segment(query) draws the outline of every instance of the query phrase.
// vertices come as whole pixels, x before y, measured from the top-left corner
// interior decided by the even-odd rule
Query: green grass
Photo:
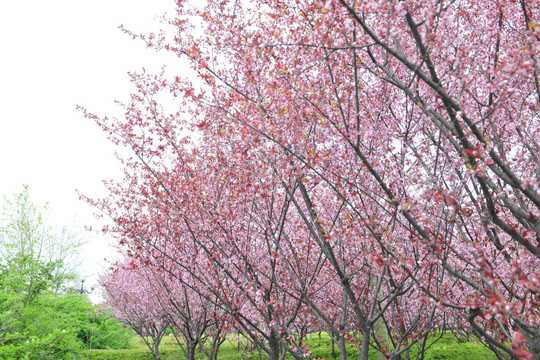
[[[445,359],[463,359],[486,360],[496,359],[496,356],[486,347],[482,345],[478,345],[472,342],[459,342],[450,334],[446,335],[429,348],[425,358],[426,360]]]
[[[497,358],[488,349],[481,345],[477,345],[471,342],[459,342],[452,334],[447,333],[426,352],[425,360],[460,359],[489,360]],[[90,350],[86,351],[86,358],[94,360],[153,360],[151,353],[144,343],[138,337],[134,337],[131,342],[129,349],[121,350]],[[326,333],[322,333],[319,341],[319,333],[314,333],[312,337],[308,342],[313,358],[333,359],[330,337]],[[184,355],[182,351],[173,339],[167,337],[163,339],[160,349],[161,360],[185,359]],[[242,356],[237,349],[238,343],[232,339],[224,342],[220,348],[219,355],[219,359],[230,360],[243,360]],[[356,347],[349,344],[347,350],[348,359],[357,359],[357,354]],[[376,359],[377,353],[372,349],[370,349],[370,359]],[[203,353],[198,353],[196,359],[207,359]],[[335,354],[339,359],[339,350],[337,344],[335,346]],[[417,354],[414,348],[410,352],[412,359]],[[259,359],[258,354],[253,354],[253,359]],[[292,356],[288,356],[287,359],[292,359]]]
[[[153,360],[153,357],[149,349],[139,336],[134,336],[130,343],[129,349],[119,350],[87,350],[85,353],[86,359],[90,360]],[[168,337],[164,337],[160,346],[160,355],[162,360],[185,359],[184,354],[174,339]],[[233,346],[230,342],[225,342],[220,348],[219,359],[241,359],[237,350],[236,345]],[[206,359],[205,353],[196,354],[197,359]]]

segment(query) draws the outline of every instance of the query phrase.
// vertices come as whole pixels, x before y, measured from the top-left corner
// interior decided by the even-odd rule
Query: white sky
[[[137,33],[157,32],[162,26],[157,17],[167,12],[174,13],[174,0],[22,0],[18,1],[0,1],[0,198],[20,191],[23,184],[28,184],[35,203],[49,202],[58,222],[79,229],[87,224],[100,227],[92,215],[93,209],[78,199],[77,190],[90,195],[106,195],[101,180],[122,177],[122,170],[114,155],[114,147],[110,145],[99,128],[74,108],[79,104],[98,114],[109,115],[118,111],[114,103],[115,99],[127,99],[131,89],[127,71],[138,71],[144,66],[147,71],[156,70],[163,64],[174,65],[175,56],[162,52],[156,53],[146,48],[142,42],[132,39],[117,28],[121,24]],[[102,267],[103,258],[107,256],[106,242],[101,234],[81,231],[81,235],[90,242],[84,252],[89,286]]]

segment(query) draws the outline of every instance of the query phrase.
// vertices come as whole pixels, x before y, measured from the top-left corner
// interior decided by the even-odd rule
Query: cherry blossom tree
[[[297,358],[309,356],[309,350],[292,340],[294,322],[312,316],[323,326],[355,331],[363,360],[371,345],[387,356],[397,358],[431,330],[448,320],[476,334],[501,358],[532,358],[540,356],[539,306],[540,208],[539,178],[540,96],[538,53],[540,49],[539,3],[535,1],[345,1],[221,1],[197,7],[178,0],[177,14],[169,20],[174,36],[132,34],[156,49],[172,51],[189,61],[200,86],[180,76],[132,74],[138,92],[125,106],[125,120],[113,120],[86,113],[109,133],[113,141],[133,149],[134,159],[125,159],[127,184],[109,184],[115,198],[95,203],[115,220],[117,228],[136,254],[151,263],[164,256],[192,275],[206,294],[218,295],[219,304],[251,339],[275,359],[288,350]],[[168,115],[160,100],[167,93],[175,99],[180,109]],[[158,228],[172,231],[174,237],[155,236]],[[277,317],[275,299],[287,299]],[[339,320],[335,315],[338,305],[349,315]],[[342,305],[326,301],[330,297],[343,300]],[[391,330],[382,336],[381,323]]]
[[[244,334],[262,351],[280,356],[284,348],[297,352],[297,357],[303,357],[304,349],[294,338],[294,322],[304,305],[300,296],[295,298],[287,296],[290,291],[283,269],[280,265],[280,254],[271,235],[263,232],[268,230],[268,224],[254,222],[257,200],[247,193],[244,199],[239,198],[240,187],[233,198],[227,199],[230,188],[225,188],[225,180],[214,177],[227,175],[229,180],[240,184],[241,176],[233,178],[231,172],[214,174],[207,172],[202,184],[190,180],[187,184],[173,174],[166,180],[180,192],[186,192],[189,185],[191,190],[201,195],[184,204],[180,210],[169,203],[177,199],[169,199],[163,194],[158,202],[152,203],[139,201],[139,194],[156,189],[153,178],[151,183],[139,190],[134,181],[129,185],[132,191],[131,198],[123,197],[125,203],[131,202],[129,213],[116,214],[122,235],[130,242],[128,254],[142,264],[165,262],[174,264],[166,267],[170,275],[195,297],[201,297],[200,305],[206,301],[228,315],[224,322],[231,324],[230,330]],[[206,153],[201,168],[214,168],[209,163],[212,154]],[[194,185],[205,186],[204,190],[193,188]],[[316,278],[311,274],[311,283]]]
[[[107,308],[111,310],[115,317],[131,327],[141,338],[141,339],[151,351],[155,360],[160,360],[159,348],[162,339],[166,332],[169,325],[169,315],[160,305],[160,293],[156,291],[155,284],[144,269],[136,268],[134,264],[129,262],[124,264],[118,264],[108,273],[101,276],[100,283],[105,292]]]
[[[161,258],[160,267],[154,266],[150,269],[153,275],[152,280],[156,286],[156,298],[161,299],[160,305],[164,312],[168,314],[172,333],[187,359],[193,360],[197,351],[204,353],[209,360],[217,359],[219,347],[226,339],[227,333],[223,325],[223,313],[215,301],[207,299],[208,295],[200,290],[195,279],[191,278],[188,272],[178,271],[178,267],[174,262]]]

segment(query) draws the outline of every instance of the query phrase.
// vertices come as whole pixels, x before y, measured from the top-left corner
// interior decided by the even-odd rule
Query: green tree
[[[60,230],[55,229],[46,224],[45,217],[48,211],[48,204],[38,206],[31,202],[28,186],[24,185],[22,191],[11,198],[4,198],[5,203],[0,224],[0,263],[3,267],[2,276],[3,284],[0,284],[1,290],[10,287],[15,292],[24,294],[24,302],[28,303],[40,292],[46,290],[58,291],[67,279],[73,278],[74,266],[79,247],[83,244],[76,236],[65,227]]]

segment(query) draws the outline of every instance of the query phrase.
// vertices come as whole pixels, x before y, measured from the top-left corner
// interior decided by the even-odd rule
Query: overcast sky
[[[174,0],[94,0],[90,1],[72,0],[21,0],[17,1],[0,1],[0,197],[21,191],[23,184],[28,184],[32,198],[38,203],[49,202],[57,221],[79,229],[83,226],[97,224],[92,215],[94,210],[78,199],[77,190],[89,195],[100,196],[106,194],[102,185],[102,179],[121,178],[122,170],[114,155],[114,147],[108,143],[100,129],[76,110],[77,103],[98,114],[109,115],[118,112],[113,100],[128,98],[131,88],[127,72],[140,70],[144,66],[148,71],[176,61],[172,55],[147,49],[140,41],[133,40],[117,28],[122,24],[140,34],[160,30],[159,16],[174,10]],[[89,278],[95,277],[105,256],[103,238],[100,234],[82,232],[83,237],[90,242],[85,252],[85,261]]]

